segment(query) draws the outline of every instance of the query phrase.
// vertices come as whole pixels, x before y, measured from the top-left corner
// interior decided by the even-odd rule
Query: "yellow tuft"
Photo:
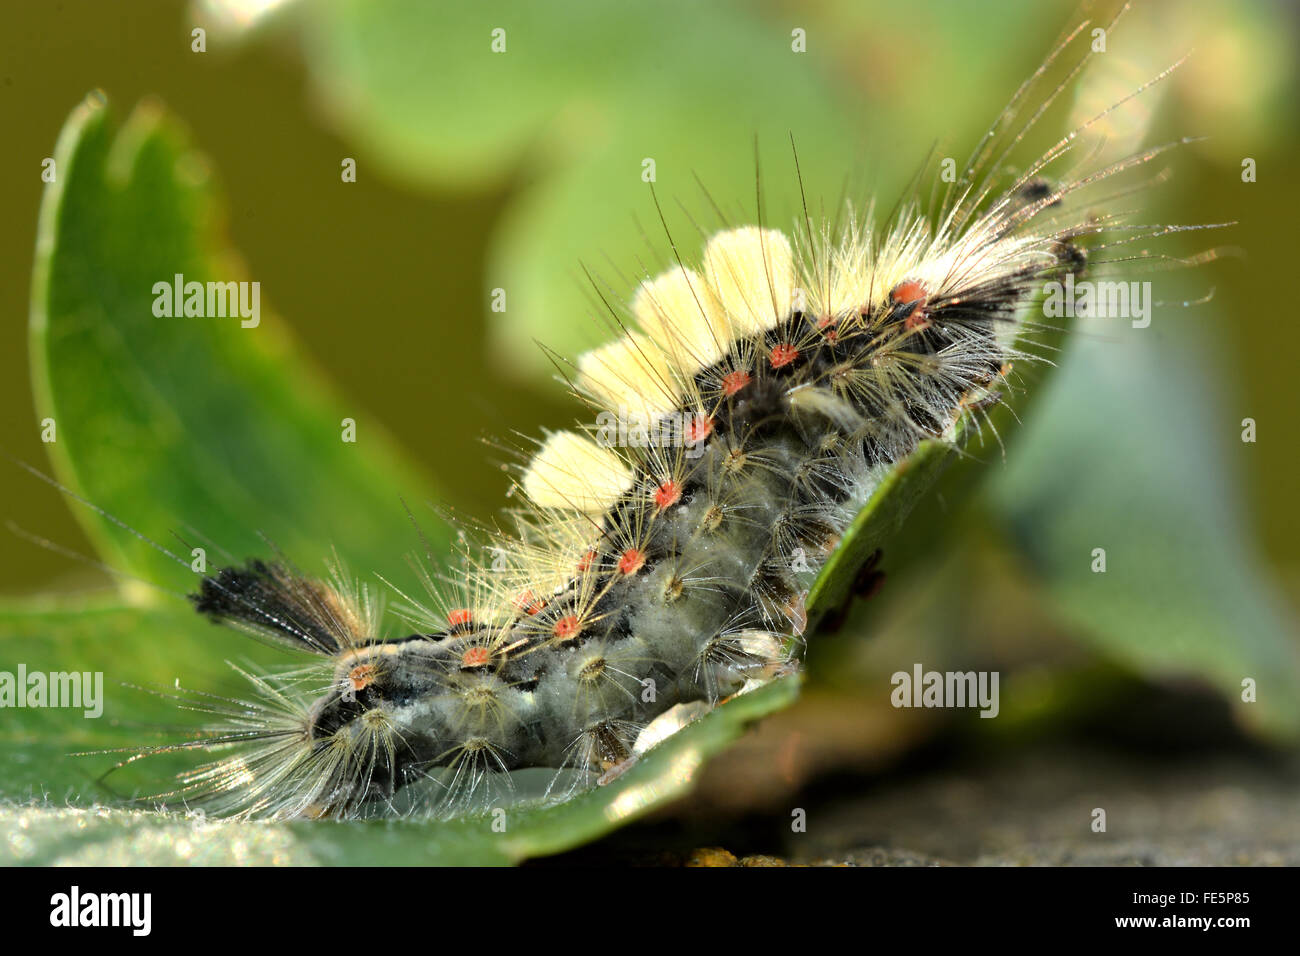
[[[667,360],[685,378],[693,378],[700,370],[717,362],[725,355],[730,344],[730,334],[712,292],[698,273],[681,267],[675,267],[641,284],[632,303],[632,310],[640,326],[653,341],[658,343]]]
[[[562,431],[551,434],[530,464],[522,479],[523,489],[531,501],[539,507],[576,510],[589,513],[601,513],[610,509],[633,484],[633,476],[618,455],[583,436],[570,432]]]
[[[760,333],[776,326],[790,314],[794,295],[795,273],[791,244],[784,234],[776,230],[747,226],[716,234],[706,245],[703,261],[704,274],[726,316],[732,337],[737,338]]]
[[[602,407],[612,411],[626,410],[631,416],[640,418],[648,428],[662,416],[674,410],[680,398],[675,378],[664,356],[654,342],[637,332],[631,334],[585,354],[578,359],[578,388],[590,396]]]

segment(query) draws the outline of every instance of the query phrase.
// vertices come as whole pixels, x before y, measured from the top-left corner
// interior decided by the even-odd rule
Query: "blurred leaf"
[[[1292,740],[1300,733],[1300,645],[1246,529],[1233,459],[1250,455],[1255,446],[1238,441],[1241,415],[1225,411],[1214,395],[1214,377],[1183,336],[1162,328],[1160,312],[1148,329],[1087,326],[1003,475],[990,488],[990,501],[1007,526],[1032,576],[1044,585],[1049,603],[1100,651],[1151,679],[1202,679],[1217,688],[1233,704],[1242,722],[1261,735]],[[1242,680],[1257,681],[1258,703],[1241,702]],[[1093,548],[1106,549],[1106,573],[1093,573]]]
[[[41,211],[33,287],[31,358],[38,415],[57,422],[57,441],[48,446],[60,481],[189,559],[189,545],[178,546],[169,532],[208,548],[210,564],[226,560],[214,547],[226,549],[237,558],[268,552],[259,532],[304,562],[324,559],[335,541],[349,566],[404,576],[402,555],[418,544],[402,509],[402,497],[416,507],[427,498],[428,488],[361,407],[342,401],[303,368],[302,352],[266,307],[256,328],[242,328],[240,318],[156,317],[153,286],[181,273],[187,281],[235,281],[246,277],[220,239],[221,216],[205,161],[157,104],[142,103],[116,134],[109,128],[104,97],[96,92],[75,109],[55,148],[58,180],[47,187]],[[187,572],[89,510],[72,506],[105,561],[152,581],[188,588]],[[357,442],[343,443],[341,422],[346,416],[357,420]]]
[[[797,144],[802,185],[813,215],[836,214],[841,195],[858,195],[866,174],[849,175],[868,155],[873,188],[886,210],[933,143],[956,139],[951,125],[916,130],[917,109],[969,127],[991,119],[1014,85],[990,91],[986,118],[963,112],[945,64],[962,62],[962,95],[995,63],[1006,65],[1000,42],[1012,26],[1058,16],[1055,10],[987,10],[973,29],[957,32],[925,29],[927,69],[915,70],[917,20],[880,3],[803,9],[677,0],[648,4],[482,2],[446,5],[412,0],[331,0],[299,7],[307,59],[324,105],[351,142],[388,173],[427,187],[521,186],[493,242],[483,297],[498,363],[537,376],[554,371],[534,339],[570,357],[606,337],[609,316],[578,263],[588,264],[606,300],[622,303],[636,280],[672,264],[672,251],[642,173],[645,160],[654,160],[657,193],[672,239],[686,262],[696,259],[700,238],[726,221],[785,225],[800,221],[800,189],[788,145]],[[780,183],[759,211],[756,200],[755,144],[762,148],[764,180]],[[506,290],[505,312],[488,312],[489,289]],[[504,29],[505,52],[493,53],[493,30]],[[793,52],[795,30],[803,31],[807,53]]]

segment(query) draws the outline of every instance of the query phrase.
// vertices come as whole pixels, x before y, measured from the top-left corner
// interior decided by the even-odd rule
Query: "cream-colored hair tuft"
[[[746,226],[718,233],[706,245],[703,261],[704,274],[727,319],[731,338],[757,334],[775,327],[790,314],[795,280],[793,252],[789,240],[780,231],[752,226]]]
[[[632,473],[617,454],[574,432],[560,431],[550,435],[524,473],[521,484],[531,502],[540,507],[575,510],[593,514],[607,512],[633,485]]]

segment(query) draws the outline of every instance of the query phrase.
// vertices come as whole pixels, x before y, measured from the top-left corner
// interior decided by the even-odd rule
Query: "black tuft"
[[[337,654],[347,641],[340,640],[339,627],[324,602],[319,586],[313,582],[292,574],[280,565],[252,559],[243,567],[224,567],[215,574],[204,577],[197,592],[188,596],[197,611],[217,623],[239,624],[298,648],[328,655]]]

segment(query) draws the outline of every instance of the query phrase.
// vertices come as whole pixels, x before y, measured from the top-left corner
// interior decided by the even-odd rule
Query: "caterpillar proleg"
[[[1047,358],[1035,345],[1031,306],[1048,284],[1096,276],[1127,259],[1158,258],[1132,245],[1184,227],[1144,224],[1130,208],[1149,164],[1179,142],[1109,156],[1094,136],[1117,109],[1165,77],[1164,72],[1088,117],[1027,162],[1016,151],[1093,55],[1083,23],[1050,54],[952,176],[904,198],[882,217],[868,201],[816,216],[800,193],[801,216],[773,225],[759,202],[750,222],[724,225],[694,248],[664,228],[668,267],[641,279],[624,306],[609,304],[619,337],[563,366],[563,376],[590,410],[576,428],[545,435],[517,475],[505,528],[466,532],[459,564],[440,573],[422,565],[427,594],[392,589],[406,627],[387,628],[378,594],[340,569],[327,581],[305,576],[284,556],[237,561],[205,575],[190,598],[196,611],[215,622],[242,627],[308,656],[310,663],[286,675],[250,674],[251,700],[208,705],[223,718],[191,746],[212,758],[184,775],[171,796],[232,815],[348,817],[386,807],[422,782],[432,782],[436,808],[458,807],[504,787],[524,770],[550,774],[553,798],[612,779],[681,722],[798,666],[809,624],[808,589],[881,478],[927,439],[960,443],[983,430],[989,410],[1015,393],[1017,369]]]

